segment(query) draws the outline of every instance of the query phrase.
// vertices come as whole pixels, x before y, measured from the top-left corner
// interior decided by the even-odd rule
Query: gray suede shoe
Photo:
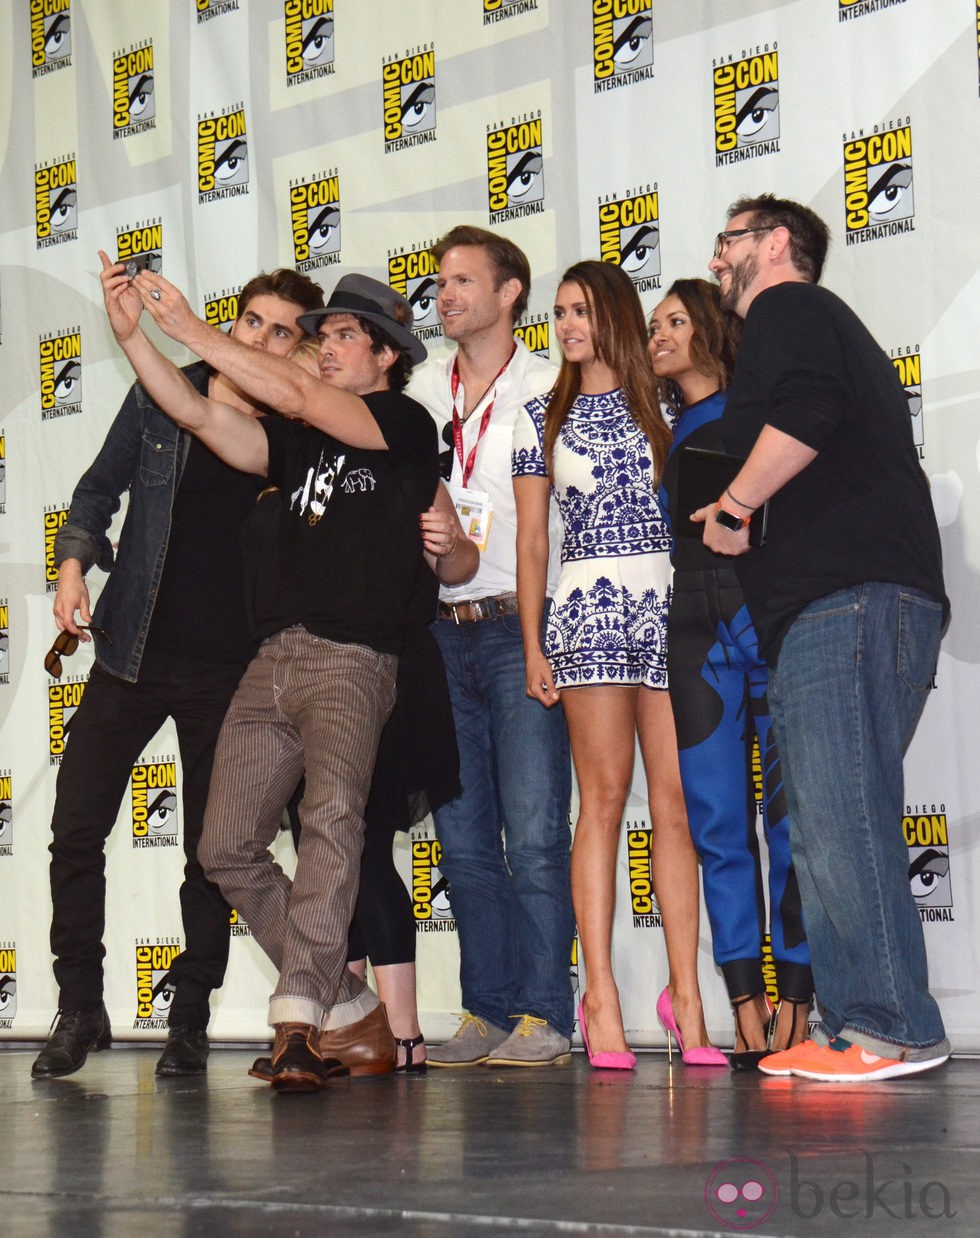
[[[467,1012],[462,1018],[461,1024],[452,1038],[443,1045],[427,1049],[427,1060],[430,1066],[438,1068],[461,1068],[479,1065],[487,1061],[490,1052],[509,1039],[506,1032]]]
[[[512,1017],[519,1019],[518,1025],[508,1038],[489,1054],[486,1063],[489,1067],[509,1066],[518,1067],[531,1067],[568,1064],[570,1060],[570,1040],[562,1035],[543,1019],[526,1014]]]

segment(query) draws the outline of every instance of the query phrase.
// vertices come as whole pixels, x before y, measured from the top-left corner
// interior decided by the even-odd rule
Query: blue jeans
[[[867,583],[831,594],[812,603],[791,624],[770,677],[770,705],[781,754],[789,807],[793,858],[800,886],[818,1000],[822,1010],[821,1040],[839,1035],[884,1057],[936,1056],[949,1050],[938,1006],[929,992],[924,934],[908,880],[908,852],[901,830],[904,801],[903,757],[924,705],[938,657],[942,623],[941,603],[918,591],[893,584]]]
[[[510,1016],[528,1013],[544,1019],[564,1036],[572,1035],[573,1017],[570,971],[574,924],[570,887],[570,758],[564,717],[559,705],[549,710],[526,696],[523,648],[518,617],[510,616],[457,625],[451,620],[440,620],[432,627],[445,662],[460,753],[461,795],[435,812],[436,829],[443,851],[440,868],[451,884],[450,897],[459,935],[461,996],[466,1010],[501,1029],[511,1031]]]

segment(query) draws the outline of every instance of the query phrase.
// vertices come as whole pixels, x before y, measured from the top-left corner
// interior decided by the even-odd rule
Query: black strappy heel
[[[753,1071],[757,1069],[760,1061],[770,1055],[771,1050],[767,1048],[762,1050],[753,1050],[733,1051],[730,1056],[730,1066],[733,1071]],[[737,1034],[745,1041],[745,1037],[742,1031],[739,1012],[740,1008],[757,999],[760,994],[751,994],[731,1001],[731,1007],[735,1016]],[[767,995],[763,994],[766,1001],[769,1017],[766,1023],[767,1043],[771,1034],[772,1022],[775,1014]]]
[[[427,1060],[415,1061],[413,1051],[418,1046],[424,1044],[424,1036],[421,1034],[411,1039],[402,1039],[396,1038],[395,1043],[406,1050],[406,1060],[404,1064],[395,1066],[395,1073],[418,1074],[427,1072]]]
[[[809,1014],[813,1004],[813,997],[797,998],[787,996],[781,998],[773,1015],[769,1038],[771,1048],[777,1029],[779,1012],[785,1002],[792,1008],[792,1019],[788,1040],[785,1049],[792,1048],[796,1042],[798,1018],[802,1017],[804,1034],[807,1029]]]

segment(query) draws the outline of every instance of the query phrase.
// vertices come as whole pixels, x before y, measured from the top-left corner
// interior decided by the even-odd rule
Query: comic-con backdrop
[[[953,613],[929,704],[908,758],[904,835],[936,991],[955,1047],[980,1050],[978,932],[980,773],[975,730],[980,698],[980,369],[977,358],[980,171],[980,4],[975,0],[403,0],[21,0],[0,6],[0,557],[0,1037],[36,1037],[46,1031],[56,1004],[48,946],[47,844],[58,762],[92,662],[87,649],[67,660],[60,680],[44,672],[44,655],[54,638],[52,545],[79,475],[93,458],[132,378],[107,329],[97,276],[99,247],[119,257],[146,254],[217,327],[232,321],[241,284],[258,270],[293,264],[328,288],[351,269],[388,281],[412,301],[417,332],[433,353],[442,349],[429,244],[458,221],[500,229],[528,251],[536,280],[520,334],[533,351],[556,357],[549,312],[560,271],[582,256],[621,264],[650,310],[674,277],[703,273],[727,205],[741,193],[772,190],[810,204],[831,224],[835,241],[824,281],[857,307],[899,372],[941,527]],[[166,728],[138,759],[108,849],[107,1003],[117,1035],[161,1037],[166,1014],[150,997],[156,980],[180,949],[181,773],[174,734]],[[660,915],[650,882],[650,825],[639,773],[622,834],[615,948],[627,1026],[636,1044],[663,1043],[653,1004],[667,974]],[[397,849],[417,918],[423,1024],[431,1038],[450,1033],[459,1004],[455,925],[430,821]],[[265,1037],[263,1010],[275,978],[243,922],[234,916],[231,966],[211,1024],[216,1037]],[[731,1022],[702,918],[701,967],[709,1029],[725,1044]]]

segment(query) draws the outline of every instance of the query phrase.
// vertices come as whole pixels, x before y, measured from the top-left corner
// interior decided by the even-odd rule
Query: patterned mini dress
[[[633,421],[621,389],[597,395],[578,395],[555,445],[553,486],[564,529],[561,574],[548,618],[545,648],[557,688],[610,684],[666,688],[666,622],[672,574],[669,555],[671,540],[655,489],[650,442]],[[512,461],[512,476],[548,477],[542,446],[547,395],[528,402],[515,425]]]

